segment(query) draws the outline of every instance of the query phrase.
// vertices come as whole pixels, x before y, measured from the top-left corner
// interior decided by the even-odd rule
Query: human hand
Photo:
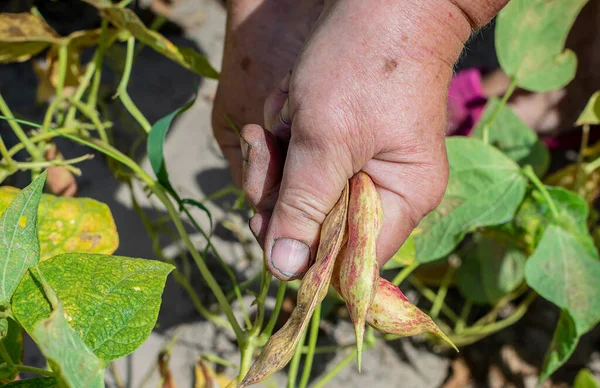
[[[323,0],[233,0],[227,2],[227,26],[220,80],[212,112],[212,122],[214,135],[230,165],[231,171],[236,183],[241,187],[242,167],[242,156],[239,144],[239,136],[228,121],[227,116],[240,127],[249,123],[263,124],[263,108],[265,100],[269,93],[291,69],[307,37],[314,26],[323,6]]]
[[[359,170],[367,172],[376,184],[383,203],[385,217],[377,248],[378,259],[382,264],[392,256],[424,215],[436,207],[443,195],[447,182],[448,170],[444,139],[446,120],[446,100],[453,65],[471,31],[470,24],[462,10],[449,1],[366,2],[358,0],[328,2],[317,26],[296,62],[291,78],[269,96],[265,105],[265,131],[258,125],[248,125],[242,129],[242,152],[246,161],[243,180],[247,198],[259,212],[249,221],[251,228],[265,249],[269,269],[279,280],[301,277],[316,253],[320,225],[337,200],[348,179]]]

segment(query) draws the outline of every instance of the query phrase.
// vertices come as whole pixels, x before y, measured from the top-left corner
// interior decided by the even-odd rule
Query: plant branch
[[[490,116],[488,120],[482,125],[482,139],[484,143],[489,144],[489,131],[492,123],[496,120],[497,116],[502,108],[507,102],[514,92],[517,85],[516,79],[511,79],[510,83],[505,93],[497,106]]]
[[[420,263],[416,262],[415,262],[407,266],[406,267],[396,275],[392,281],[392,283],[398,286],[418,267]]]
[[[436,295],[432,290],[428,288],[424,285],[417,279],[413,276],[408,278],[410,282],[419,292],[422,295],[432,303],[435,301]],[[456,313],[449,307],[444,303],[443,303],[441,307],[441,312],[445,314],[453,323],[456,323],[459,319]]]
[[[308,350],[306,353],[304,367],[299,386],[299,388],[306,388],[310,377],[315,351],[318,336],[321,314],[321,304],[318,304],[314,311],[311,323],[309,339],[308,344]]]
[[[303,344],[304,344],[307,332],[305,329],[302,334],[299,342],[297,346],[293,357],[289,365],[288,373],[288,377],[287,388],[296,388],[296,380],[302,353]]]
[[[526,165],[522,170],[524,174],[538,190],[539,190],[546,201],[551,211],[553,218],[556,219],[560,216],[559,215],[556,205],[548,192],[546,188],[537,176],[530,165]]]
[[[9,108],[6,103],[1,94],[0,95],[0,111],[17,137],[34,161],[43,161],[43,156],[41,152],[31,141],[19,124],[20,120],[16,120],[14,116]]]
[[[342,360],[332,369],[327,373],[315,384],[313,388],[322,388],[326,386],[329,382],[332,379],[340,372],[349,364],[355,359],[357,350],[355,349]]]
[[[272,333],[276,323],[284,300],[287,283],[286,281],[280,281],[277,293],[275,305],[270,318],[261,336],[265,338],[265,342],[270,337]]]
[[[13,370],[15,367],[15,365],[11,357],[6,348],[4,341],[0,341],[0,355],[4,361],[7,365],[9,369]]]

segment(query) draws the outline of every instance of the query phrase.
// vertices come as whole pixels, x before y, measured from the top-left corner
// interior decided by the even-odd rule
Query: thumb
[[[325,218],[338,200],[349,178],[352,170],[341,168],[343,159],[336,147],[321,139],[300,138],[293,135],[290,141],[278,197],[265,236],[265,251],[267,255],[267,265],[272,273],[282,281],[301,277],[308,268],[318,246],[320,227]]]

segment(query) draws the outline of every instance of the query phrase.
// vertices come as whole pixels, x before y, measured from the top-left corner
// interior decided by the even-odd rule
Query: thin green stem
[[[102,142],[108,143],[108,138],[103,124],[98,116],[97,112],[91,109],[85,104],[78,100],[73,99],[69,101],[90,120],[94,125],[98,133],[100,138]]]
[[[466,300],[461,311],[458,321],[455,323],[455,327],[454,332],[459,333],[463,331],[464,329],[468,320],[468,317],[473,305],[471,300]]]
[[[322,388],[326,386],[329,382],[332,379],[338,374],[349,364],[353,361],[356,356],[356,348],[342,360],[332,369],[321,378],[312,388]]]
[[[270,318],[262,334],[266,341],[271,335],[273,331],[279,315],[283,302],[285,295],[287,285],[287,281],[280,281],[277,293],[275,305]]]
[[[308,345],[308,352],[306,352],[304,367],[299,386],[299,388],[306,388],[310,377],[318,336],[321,314],[321,304],[318,304],[313,314],[310,330]]]
[[[445,303],[445,299],[451,282],[453,277],[456,270],[456,266],[450,264],[443,278],[433,303],[430,313],[431,318],[435,320],[438,317],[442,307]]]
[[[577,162],[577,169],[575,187],[574,191],[578,193],[584,180],[586,174],[585,173],[584,167],[585,151],[588,145],[589,139],[590,126],[584,123],[582,131],[582,138],[579,152]]]
[[[53,377],[57,376],[57,373],[44,369],[19,364],[9,367],[8,363],[0,366],[0,372],[10,372],[15,371],[30,373],[48,377]]]
[[[51,139],[55,137],[61,136],[62,133],[70,134],[74,134],[80,131],[75,128],[62,128],[54,130],[57,132],[51,132],[49,131],[40,133],[40,134],[32,136],[30,140],[33,144],[44,141]],[[25,148],[23,143],[19,143],[9,149],[8,154],[12,157],[21,150]],[[0,116],[0,118],[5,118],[4,116]]]
[[[483,134],[482,136],[483,140],[487,145],[489,142],[489,131],[492,123],[496,120],[497,116],[502,108],[505,105],[516,89],[517,83],[515,79],[511,79],[511,81],[505,93],[497,106],[490,116],[488,120],[483,124],[482,129]]]
[[[13,171],[15,168],[15,163],[6,147],[4,142],[1,136],[0,137],[0,154],[5,162],[8,170]]]
[[[396,275],[392,281],[392,283],[398,286],[419,266],[419,262],[414,262],[406,267]]]
[[[12,359],[5,346],[4,341],[0,341],[0,355],[4,361],[11,370],[15,368],[15,365]]]
[[[117,92],[114,98],[119,97],[119,98],[127,110],[142,127],[146,133],[149,133],[152,127],[145,117],[131,99],[127,92],[127,87],[133,65],[133,59],[135,47],[135,38],[132,36],[127,39],[127,52],[124,72],[117,90]]]
[[[201,357],[203,359],[228,368],[237,368],[238,366],[237,364],[215,355],[214,354],[206,353],[207,354],[202,354]]]
[[[92,109],[95,109],[98,99],[98,94],[101,80],[103,60],[104,60],[104,54],[107,48],[113,43],[117,36],[115,33],[113,40],[110,42],[106,43],[104,38],[106,35],[108,27],[108,22],[106,19],[102,19],[101,26],[100,44],[95,54],[93,61],[96,69],[93,78],[92,83],[88,97],[87,105]]]
[[[16,120],[10,109],[7,105],[1,94],[0,95],[0,111],[17,137],[34,161],[43,161],[43,156],[41,152],[31,141],[19,124],[20,120]]]
[[[302,348],[306,338],[307,330],[305,330],[302,334],[299,342],[297,346],[293,357],[289,365],[288,373],[288,377],[287,388],[296,388],[296,383],[297,375],[302,354]]]
[[[16,165],[19,170],[24,170],[39,169],[46,168],[52,166],[68,166],[82,162],[93,158],[93,154],[86,154],[79,157],[74,158],[66,160],[61,160],[57,159],[48,161],[38,162],[17,162]]]
[[[432,290],[428,288],[424,285],[417,279],[413,276],[408,278],[410,282],[419,292],[422,295],[432,303],[436,300],[436,294]],[[443,302],[441,309],[442,314],[443,313],[454,323],[458,321],[458,317],[456,313]]]
[[[55,101],[59,101],[59,105],[63,100],[64,89],[66,78],[68,62],[68,45],[63,43],[59,47],[59,71],[57,84],[56,89],[56,94]],[[63,115],[59,106],[59,116]],[[62,121],[62,118],[59,118],[58,122]]]
[[[552,198],[548,192],[546,188],[537,176],[534,171],[531,165],[527,165],[522,169],[523,173],[540,192],[546,201],[551,211],[552,215],[554,219],[558,219],[559,215],[557,208]]]
[[[250,335],[254,337],[258,336],[262,329],[265,313],[265,302],[268,295],[269,290],[272,277],[266,266],[266,259],[263,259],[262,279],[261,284],[261,289],[259,294],[256,299],[257,308],[257,312],[255,320],[253,325],[250,331]]]
[[[251,339],[250,341],[246,341],[240,344],[240,350],[241,354],[240,359],[240,366],[239,373],[237,379],[238,383],[241,383],[242,380],[247,373],[250,368],[252,361],[253,355],[255,348],[255,343]]]
[[[75,101],[80,102],[86,90],[90,83],[92,78],[96,72],[96,63],[93,61],[87,64],[86,71],[73,96],[70,100],[71,104]],[[64,122],[64,126],[71,126],[75,118],[76,112],[76,108],[73,104],[68,109]]]
[[[584,167],[584,171],[586,175],[588,175],[595,171],[596,169],[600,168],[600,157],[589,163]]]

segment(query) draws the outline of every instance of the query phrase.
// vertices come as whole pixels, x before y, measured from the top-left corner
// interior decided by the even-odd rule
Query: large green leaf
[[[511,220],[525,193],[527,183],[517,164],[497,149],[475,138],[453,137],[446,140],[450,169],[449,183],[442,202],[436,209],[423,219],[419,227],[423,231],[415,236],[416,254],[418,262],[428,262],[441,258],[451,252],[467,233],[480,227],[501,224]]]
[[[62,303],[69,322],[91,350],[99,357],[107,361],[122,357],[132,352],[145,341],[153,328],[157,318],[166,277],[173,267],[168,264],[149,260],[94,254],[69,253],[56,256],[40,263],[38,267]],[[19,286],[13,298],[13,313],[26,330],[31,334],[35,325],[49,315],[51,308],[40,285],[31,275],[27,274]]]
[[[579,117],[576,123],[578,126],[587,124],[590,125],[596,125],[600,124],[600,91],[598,91],[591,96],[591,97],[583,111]]]
[[[531,91],[539,92],[558,89],[566,85],[574,78],[577,65],[577,57],[572,51],[564,49],[566,38],[578,14],[588,0],[512,0],[500,13],[497,19],[495,34],[495,42],[498,58],[502,68],[510,77],[517,81],[518,86]]]
[[[513,160],[517,162],[520,166],[531,165],[538,176],[543,176],[549,167],[550,157],[548,150],[540,140],[535,132],[529,127],[514,113],[510,107],[503,105],[499,110],[489,129],[489,143],[497,147]],[[479,124],[475,127],[473,135],[478,138],[483,139],[483,125],[487,122],[498,107],[499,103],[498,99],[492,98],[487,103]]]
[[[170,41],[158,32],[148,29],[132,10],[114,5],[107,2],[96,0],[84,0],[98,8],[102,16],[120,29],[126,30],[133,35],[136,39],[152,48],[161,54],[194,72],[205,77],[218,79],[218,72],[213,68],[205,57],[191,48],[181,48],[176,46]]]
[[[2,325],[5,330],[3,340],[4,345],[13,363],[20,363],[23,357],[23,334],[22,329],[12,318],[8,318],[4,319],[1,319]],[[0,370],[0,383],[12,381],[19,372],[11,372]],[[0,356],[0,363],[4,362],[3,356]]]
[[[512,240],[501,235],[485,235],[477,233],[473,237],[474,249],[465,256],[457,274],[457,285],[464,297],[476,303],[483,303],[494,304],[501,298],[512,291],[524,281],[524,268],[526,256]]]
[[[39,321],[35,326],[31,334],[53,370],[58,373],[57,379],[61,387],[84,387],[89,388],[104,387],[104,362],[94,355],[81,338],[66,321],[71,317],[67,316],[60,304],[51,314],[49,318]]]
[[[577,332],[574,321],[566,310],[562,310],[549,348],[546,353],[544,360],[540,377],[540,382],[545,380],[567,361],[574,351],[578,343],[580,337]]]
[[[20,380],[12,382],[1,387],[5,388],[59,388],[58,383],[55,378],[47,377],[43,378],[39,378]]]
[[[37,234],[37,210],[46,176],[45,172],[17,195],[0,218],[0,271],[0,306],[7,306],[10,302],[11,297],[21,279],[30,267],[38,263],[40,255],[40,249]]]
[[[40,261],[58,254],[72,251],[109,254],[114,252],[119,244],[119,238],[117,233],[116,226],[109,207],[105,204],[92,199],[86,198],[59,197],[47,194],[43,194],[40,201],[38,211],[38,222],[37,226],[40,245]],[[19,192],[16,188],[4,186],[0,188],[0,213],[2,213]]]
[[[582,335],[595,326],[600,320],[600,288],[597,283],[600,278],[600,262],[597,252],[592,253],[583,246],[579,240],[568,231],[559,226],[549,225],[546,230],[537,248],[527,261],[525,268],[525,274],[528,284],[543,297],[568,312],[573,319],[578,334]]]
[[[524,249],[531,254],[538,245],[548,225],[552,224],[557,225],[570,232],[586,249],[591,255],[595,255],[595,249],[593,241],[587,230],[588,206],[584,200],[574,192],[558,187],[546,187],[547,192],[557,208],[558,217],[554,218],[551,212],[550,207],[546,199],[537,189],[530,191],[519,208],[513,221],[503,228],[509,231],[511,235],[522,242]]]

